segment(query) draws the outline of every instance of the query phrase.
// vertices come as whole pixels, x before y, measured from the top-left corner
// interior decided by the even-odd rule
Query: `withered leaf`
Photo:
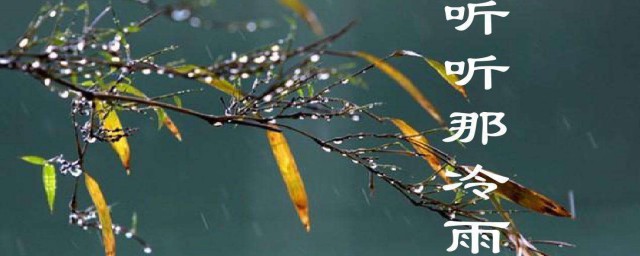
[[[324,30],[315,13],[307,6],[300,0],[280,0],[279,2],[284,6],[292,10],[306,22],[311,28],[313,32],[317,35],[324,35]]]
[[[421,134],[411,126],[404,121],[400,119],[392,118],[391,121],[402,133],[412,145],[416,152],[420,153],[423,157],[428,163],[431,168],[443,179],[449,183],[449,178],[445,176],[445,173],[440,164],[438,157],[431,152],[428,148],[429,142],[426,137]]]
[[[441,116],[438,111],[435,107],[420,91],[413,83],[413,82],[398,70],[386,62],[379,58],[370,54],[363,52],[354,52],[357,56],[371,63],[394,80],[416,100],[422,107],[424,109],[437,121],[440,126],[446,126]]]
[[[85,184],[88,192],[91,198],[96,209],[101,226],[103,244],[105,251],[106,256],[116,256],[116,247],[115,240],[112,228],[112,224],[109,207],[105,199],[98,183],[86,172],[84,173],[85,179]]]
[[[494,193],[498,194],[501,197],[529,209],[542,214],[563,217],[571,217],[571,215],[563,206],[543,195],[520,184],[510,179],[510,180],[502,184],[487,176],[488,175],[478,174],[483,178],[484,178],[489,182],[496,184],[498,186]],[[474,167],[470,166],[462,166],[458,169],[462,170],[467,174],[471,173]]]
[[[308,233],[310,230],[310,223],[308,201],[303,181],[298,170],[294,157],[284,136],[281,132],[273,131],[267,131],[267,135],[272,151],[289,194],[291,200],[295,207],[301,222]]]
[[[122,130],[123,128],[119,118],[115,110],[106,109],[106,103],[96,99],[95,103],[97,114],[101,120],[104,128],[110,131],[118,131],[116,132],[111,132],[115,135],[122,134]],[[130,172],[130,149],[127,138],[124,136],[115,141],[109,141],[114,151],[116,152],[120,159],[122,164],[126,170],[128,175]]]

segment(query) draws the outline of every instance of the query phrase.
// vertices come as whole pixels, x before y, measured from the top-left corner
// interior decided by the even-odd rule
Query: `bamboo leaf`
[[[35,165],[39,165],[41,166],[46,164],[47,162],[47,160],[41,157],[37,156],[22,156],[21,159],[26,162]]]
[[[48,163],[44,163],[42,170],[43,180],[43,184],[50,212],[53,212],[56,192],[56,171],[54,166]]]
[[[364,52],[355,52],[356,55],[361,58],[370,62],[371,63],[394,80],[405,90],[437,121],[439,125],[444,126],[446,125],[443,120],[441,116],[435,107],[418,89],[411,80],[395,68],[386,62],[379,58]]]
[[[112,228],[112,224],[109,207],[105,199],[98,183],[85,171],[85,184],[88,192],[92,200],[98,214],[99,220],[101,225],[103,244],[105,251],[105,256],[115,256],[116,250],[115,240]]]
[[[429,142],[426,137],[422,135],[416,130],[404,121],[400,119],[393,118],[391,121],[403,134],[412,145],[416,152],[420,153],[427,162],[432,169],[443,179],[449,184],[450,179],[446,176],[444,171],[437,156],[433,154],[429,148],[428,149]]]
[[[240,90],[232,84],[224,79],[220,78],[207,78],[205,77],[198,80],[209,85],[225,93],[234,97],[235,98],[240,98],[244,95],[241,90]]]
[[[465,87],[456,84],[460,79],[454,74],[449,75],[446,73],[446,69],[444,65],[438,61],[433,59],[430,59],[424,56],[413,51],[405,50],[394,52],[394,56],[407,56],[421,58],[427,63],[451,86],[457,91],[466,99],[468,100],[468,96]]]
[[[520,184],[512,180],[510,180],[502,184],[487,176],[488,175],[478,174],[483,178],[485,178],[488,182],[496,184],[498,187],[494,192],[503,198],[529,209],[542,214],[563,217],[571,217],[571,215],[563,206],[543,195]],[[461,169],[468,174],[471,173],[474,167],[470,166],[461,166]]]
[[[324,35],[324,30],[315,13],[307,6],[300,0],[279,0],[280,4],[292,10],[306,22],[311,28],[313,32],[317,35]]]
[[[105,129],[112,131],[110,135],[122,135],[122,125],[119,118],[114,110],[110,110],[106,108],[105,103],[101,101],[95,101],[96,110],[101,121]],[[113,149],[119,157],[122,164],[126,170],[128,175],[130,172],[130,148],[126,137],[122,137],[116,141],[109,141]]]
[[[449,76],[446,72],[445,66],[441,63],[435,60],[426,58],[423,58],[443,79],[447,81],[450,86],[451,86],[457,91],[466,99],[468,99],[468,95],[464,86],[457,85],[456,83],[457,81],[458,83],[459,79],[455,74],[450,74]]]
[[[174,136],[178,141],[182,141],[182,137],[180,132],[178,128],[172,120],[168,115],[164,109],[160,108],[154,108],[155,113],[156,112],[158,120],[158,129],[160,129],[163,125],[167,127],[167,128]]]
[[[285,184],[287,188],[290,198],[294,205],[301,221],[307,232],[310,232],[310,224],[308,202],[304,184],[299,172],[293,155],[284,136],[281,132],[271,131],[267,131],[267,135],[275,159],[278,165]]]

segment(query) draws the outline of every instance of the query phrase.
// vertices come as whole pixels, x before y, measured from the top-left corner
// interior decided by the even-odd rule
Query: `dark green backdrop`
[[[484,36],[478,21],[467,32],[456,32],[454,23],[445,22],[443,7],[472,1],[429,1],[407,0],[387,1],[326,0],[308,1],[330,32],[355,19],[361,23],[335,46],[343,50],[360,49],[382,56],[395,49],[411,49],[445,61],[496,55],[500,64],[512,66],[507,73],[494,75],[494,90],[483,91],[480,74],[468,87],[472,103],[465,102],[420,61],[410,59],[394,61],[446,115],[455,111],[505,111],[508,134],[482,147],[477,139],[464,150],[451,144],[442,147],[465,162],[482,164],[489,169],[498,170],[566,204],[568,190],[575,190],[578,219],[574,221],[527,214],[517,215],[522,231],[536,238],[562,240],[577,244],[578,248],[547,248],[554,255],[638,255],[640,232],[639,173],[637,166],[640,121],[638,92],[640,1],[498,1],[501,8],[512,12],[508,18],[494,21],[492,36]],[[289,138],[305,179],[311,207],[312,233],[305,234],[289,201],[262,131],[243,128],[213,129],[199,121],[174,114],[174,120],[182,128],[184,143],[177,143],[166,131],[156,132],[154,122],[124,116],[126,122],[143,129],[131,139],[133,175],[126,177],[115,156],[106,145],[93,152],[88,166],[101,183],[109,201],[118,203],[113,212],[116,221],[128,223],[132,212],[139,213],[139,232],[153,245],[156,255],[445,255],[452,237],[440,217],[409,205],[400,195],[380,185],[375,197],[365,200],[366,176],[350,162],[322,151],[296,135]],[[36,81],[16,72],[1,71],[0,121],[0,255],[101,255],[99,236],[66,225],[66,203],[71,181],[61,177],[55,214],[49,216],[42,190],[40,171],[17,158],[28,153],[47,156],[74,153],[67,103],[44,89]],[[145,31],[130,38],[137,55],[175,43],[182,47],[172,56],[209,64],[205,45],[216,55],[248,50],[286,36],[287,28],[279,17],[286,13],[275,1],[238,1],[222,1],[209,14],[222,20],[270,17],[277,21],[278,28],[252,33],[229,33],[222,31],[202,31],[161,19],[151,23]],[[370,89],[344,88],[338,93],[359,102],[385,101],[380,112],[402,118],[424,130],[436,125],[405,93],[378,72],[367,73]],[[0,20],[0,50],[13,46],[42,1],[2,1]],[[139,85],[151,94],[198,86],[187,81],[140,80]],[[318,124],[307,127],[324,137],[366,128],[369,123],[336,122],[329,126]],[[122,20],[137,20],[147,13],[132,2],[114,1]],[[186,104],[213,109],[216,92],[208,89],[203,96],[185,97]],[[138,255],[143,253],[133,242],[118,239],[119,255]],[[308,42],[314,38],[305,30],[299,42]],[[427,168],[418,162],[405,166],[412,169]],[[461,250],[455,255],[468,255]]]

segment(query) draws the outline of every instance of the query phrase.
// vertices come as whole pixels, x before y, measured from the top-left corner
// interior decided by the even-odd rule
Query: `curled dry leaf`
[[[123,127],[117,114],[115,111],[107,109],[104,102],[97,100],[95,103],[97,113],[102,122],[104,129],[110,131],[111,135],[121,135]],[[130,173],[130,149],[127,138],[124,136],[115,141],[109,141],[114,151],[116,152],[128,174]]]
[[[115,240],[112,228],[112,224],[109,207],[104,197],[99,185],[90,175],[85,172],[85,184],[88,192],[92,200],[97,212],[101,227],[103,244],[105,251],[105,256],[116,256],[116,249]]]
[[[438,157],[432,153],[428,147],[429,143],[426,137],[421,134],[416,130],[404,121],[400,119],[392,118],[391,121],[403,134],[411,144],[416,151],[421,154],[423,158],[427,161],[431,168],[443,179],[449,184],[450,179],[446,176],[444,171],[441,166]]]
[[[437,121],[439,125],[444,126],[446,125],[438,111],[435,107],[420,91],[413,83],[410,79],[409,79],[403,74],[395,68],[386,62],[379,58],[370,54],[363,52],[355,52],[355,55],[371,63],[394,80],[416,100],[422,107],[424,109]]]
[[[284,136],[281,132],[271,131],[267,131],[267,136],[275,159],[279,168],[290,197],[297,211],[299,218],[308,233],[310,230],[310,225],[308,201],[303,181],[298,170],[294,157]]]
[[[512,180],[510,180],[505,183],[500,183],[485,175],[479,174],[483,178],[485,178],[488,182],[492,182],[498,186],[495,192],[497,194],[501,197],[529,209],[542,214],[563,217],[571,217],[571,214],[561,205],[545,196],[522,185]],[[473,166],[462,166],[459,169],[463,170],[466,174],[470,174],[474,168]]]
[[[313,32],[317,35],[324,35],[324,30],[315,13],[309,8],[300,0],[280,0],[279,2],[284,6],[292,10],[306,22],[311,28]]]

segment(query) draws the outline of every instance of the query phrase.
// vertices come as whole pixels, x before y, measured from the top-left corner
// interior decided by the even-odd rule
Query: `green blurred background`
[[[480,73],[467,87],[472,101],[468,104],[418,59],[396,59],[392,63],[405,72],[447,117],[450,112],[505,111],[508,133],[483,147],[477,138],[464,149],[454,145],[438,145],[462,162],[481,163],[485,168],[498,171],[567,205],[567,191],[575,190],[577,213],[576,221],[523,213],[515,215],[524,234],[540,239],[561,240],[577,244],[577,248],[539,247],[554,255],[638,255],[640,234],[639,172],[636,168],[640,127],[638,90],[640,46],[636,27],[640,25],[640,1],[498,1],[499,9],[512,12],[506,19],[494,19],[492,36],[483,36],[481,19],[463,33],[453,29],[458,23],[444,21],[444,6],[484,1],[429,1],[407,0],[388,1],[325,0],[308,1],[328,31],[334,31],[353,19],[360,24],[336,45],[334,49],[367,51],[382,56],[396,49],[410,49],[444,61],[496,55],[499,64],[512,66],[508,73],[494,75],[493,90],[484,91]],[[109,202],[118,202],[112,213],[116,222],[128,224],[134,211],[139,216],[139,233],[153,245],[155,255],[444,255],[451,242],[450,230],[443,227],[444,220],[431,212],[412,206],[398,194],[380,183],[373,199],[365,195],[367,177],[364,170],[333,154],[325,154],[315,145],[295,135],[288,136],[306,183],[311,208],[312,232],[305,234],[290,203],[262,130],[240,128],[213,129],[198,120],[174,114],[173,118],[183,133],[184,142],[178,143],[164,130],[157,133],[154,121],[130,115],[123,117],[126,124],[142,128],[131,140],[133,174],[127,177],[108,146],[93,147],[87,166],[100,182]],[[66,204],[71,190],[71,178],[60,178],[55,212],[51,216],[46,208],[39,170],[19,160],[20,155],[36,154],[46,156],[74,154],[67,102],[46,91],[38,82],[22,74],[2,70],[0,80],[4,91],[0,96],[0,255],[100,255],[102,251],[98,234],[67,226]],[[274,1],[219,1],[214,8],[201,13],[222,21],[273,18],[277,27],[252,33],[194,29],[165,19],[157,19],[142,32],[129,38],[136,56],[173,44],[181,48],[170,56],[202,64],[210,63],[205,46],[216,56],[246,51],[284,37],[289,29],[281,17],[290,14]],[[369,88],[346,87],[335,92],[360,103],[382,101],[380,113],[405,119],[420,130],[437,126],[410,97],[379,72],[368,72]],[[0,49],[11,48],[43,1],[3,1],[0,19]],[[337,121],[309,123],[304,126],[324,138],[350,132],[370,129],[374,123]],[[136,81],[150,95],[199,86],[188,81],[147,78]],[[185,104],[207,110],[219,110],[218,93],[210,89],[199,95],[184,98]],[[113,1],[122,21],[135,21],[145,16],[148,11],[129,1]],[[142,255],[142,249],[133,242],[118,238],[118,255]],[[298,43],[309,42],[315,38],[302,23]],[[421,171],[428,167],[417,160],[403,164],[406,170]],[[89,204],[86,194],[81,194],[83,205]],[[469,255],[460,248],[454,255]],[[514,254],[503,249],[502,255]]]

